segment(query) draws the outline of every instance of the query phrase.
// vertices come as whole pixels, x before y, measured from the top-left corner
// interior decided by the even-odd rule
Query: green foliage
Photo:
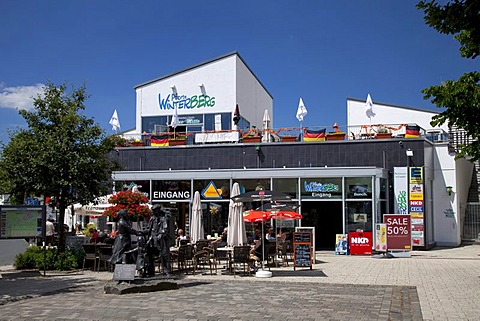
[[[424,19],[427,24],[439,32],[445,34],[453,34],[455,39],[461,44],[460,51],[462,56],[468,58],[476,58],[480,52],[480,25],[479,21],[480,9],[480,1],[476,0],[458,0],[450,1],[444,5],[440,5],[434,0],[430,1],[421,1],[417,4],[417,8],[424,11],[425,15]]]
[[[46,262],[46,270],[69,270],[78,268],[83,260],[83,253],[80,251],[73,251],[67,250],[63,252],[59,251],[59,249],[51,247],[46,249],[46,255],[45,255],[42,247],[29,246],[24,253],[18,254],[15,258],[15,264],[16,269],[37,269],[42,270],[44,267],[44,262]]]
[[[463,74],[457,81],[449,80],[440,85],[430,87],[422,90],[425,99],[430,99],[438,108],[446,108],[446,110],[432,118],[431,125],[438,126],[446,123],[450,126],[457,126],[465,130],[468,136],[472,138],[473,142],[467,145],[459,145],[460,151],[455,158],[469,156],[474,161],[480,159],[480,107],[480,73],[476,71]],[[420,1],[416,7],[424,11],[426,23],[441,33],[454,35],[461,45],[460,52],[463,57],[475,59],[480,53],[480,0],[455,0],[447,2],[444,6],[438,4],[434,1]]]
[[[68,91],[65,84],[59,86],[49,83],[44,89],[43,94],[34,98],[34,110],[19,110],[20,115],[26,120],[28,128],[15,130],[10,133],[10,141],[3,149],[0,160],[0,178],[3,190],[12,193],[17,201],[22,202],[26,197],[41,195],[54,197],[57,202],[59,213],[59,221],[63,223],[66,207],[75,202],[86,204],[93,201],[96,197],[108,194],[111,187],[111,172],[119,168],[118,164],[112,161],[111,154],[115,147],[114,139],[107,137],[103,129],[91,119],[81,114],[85,109],[84,102],[87,98],[85,86]],[[64,236],[63,225],[60,225],[60,248],[64,249]]]

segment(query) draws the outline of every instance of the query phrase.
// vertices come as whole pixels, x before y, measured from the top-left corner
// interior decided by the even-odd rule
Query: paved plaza
[[[331,252],[317,252],[317,261],[312,271],[303,269],[293,271],[293,267],[272,268],[273,277],[269,279],[259,279],[254,277],[225,275],[190,275],[178,280],[179,290],[123,295],[108,295],[103,293],[103,286],[111,280],[112,274],[107,272],[47,273],[46,277],[28,275],[6,271],[0,281],[0,320],[218,320],[480,320],[480,245],[469,245],[451,249],[436,249],[428,251],[414,251],[411,258],[379,258],[367,256],[345,256],[335,255]]]

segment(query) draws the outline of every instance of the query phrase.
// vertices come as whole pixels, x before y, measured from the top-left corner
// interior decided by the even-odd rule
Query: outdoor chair
[[[93,270],[95,273],[98,257],[98,255],[95,243],[86,243],[81,245],[84,253],[84,258],[83,262],[82,271],[84,271],[86,261],[93,261]]]
[[[103,245],[98,247],[98,265],[97,270],[100,271],[100,268],[102,261],[104,270],[108,270],[110,272],[112,269],[112,265],[109,261],[109,260],[112,255],[112,246],[110,245]]]
[[[225,268],[229,269],[228,268],[229,264],[231,260],[230,253],[227,251],[220,251],[216,249],[224,246],[217,246],[217,244],[214,244],[213,253],[213,261],[215,269],[215,272],[217,272],[218,265],[222,263],[223,260],[225,263]]]
[[[246,275],[246,270],[248,270],[248,274],[250,275],[250,264],[249,264],[251,260],[250,257],[250,251],[251,247],[249,246],[234,246],[233,251],[233,255],[231,263],[231,269],[232,267],[234,274],[234,278],[236,274],[236,269],[235,264],[240,264],[244,267],[243,268],[244,275]]]
[[[193,262],[194,266],[193,271],[194,276],[197,270],[200,266],[204,267],[208,266],[210,270],[210,274],[213,275],[214,259],[212,256],[212,251],[211,249],[207,247],[203,247],[200,251],[196,250],[194,255]]]
[[[189,268],[193,268],[193,246],[191,245],[181,245],[178,250],[177,263],[178,269],[179,271],[184,270],[186,274],[188,274],[188,270]]]

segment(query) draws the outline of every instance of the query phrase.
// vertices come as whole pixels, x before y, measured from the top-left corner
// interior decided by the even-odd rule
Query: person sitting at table
[[[255,264],[263,261],[264,256],[263,254],[267,255],[268,245],[269,247],[270,241],[265,237],[262,239],[264,240],[260,239],[254,241],[255,244],[251,246],[250,254],[251,266],[252,272],[255,272],[257,268]],[[262,247],[262,241],[264,242],[265,246],[266,247]]]
[[[185,233],[183,229],[178,229],[177,233],[178,233],[176,240],[177,245],[186,244],[188,243],[188,237]]]
[[[224,246],[228,245],[227,244],[228,231],[228,227],[225,227],[223,230],[221,235],[215,240],[210,243],[212,244],[216,244],[217,247]]]
[[[279,231],[277,235],[277,239],[282,239],[284,242],[286,239],[286,235],[281,228],[280,230],[279,228]]]
[[[100,240],[100,238],[98,232],[95,228],[91,228],[89,229],[90,237],[90,242],[94,243],[98,243]]]
[[[276,238],[272,228],[269,228],[267,231],[266,235],[266,239],[270,241],[276,241]]]

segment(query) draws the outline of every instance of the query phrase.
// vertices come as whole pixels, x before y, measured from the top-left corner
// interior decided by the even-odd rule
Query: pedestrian
[[[55,227],[53,223],[55,221],[51,218],[49,218],[46,223],[46,228],[45,232],[46,238],[46,244],[50,247],[53,243],[55,231]]]

